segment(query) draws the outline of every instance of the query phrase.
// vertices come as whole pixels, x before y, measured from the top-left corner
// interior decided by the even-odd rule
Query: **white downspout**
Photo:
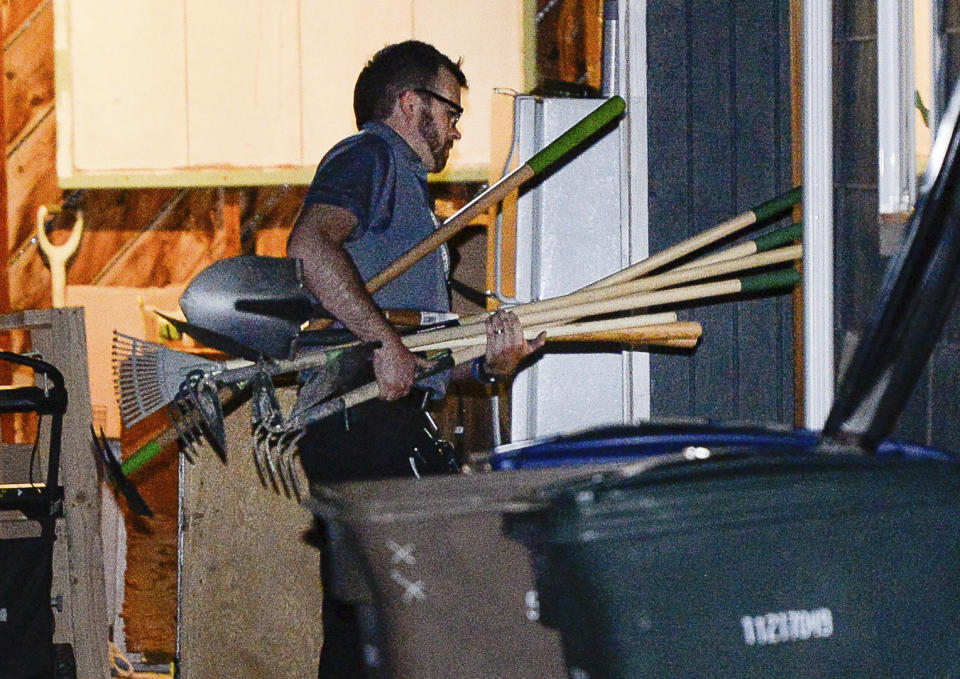
[[[832,11],[832,3],[821,0],[806,0],[803,11],[803,166],[804,278],[803,298],[804,310],[804,421],[806,427],[816,430],[822,429],[834,397],[833,288],[833,262],[834,250],[833,227]]]
[[[619,92],[627,101],[628,119],[622,128],[621,161],[621,204],[623,245],[622,250],[630,261],[623,261],[624,266],[641,260],[649,256],[648,224],[649,220],[648,207],[647,68],[647,50],[646,31],[647,25],[646,0],[618,0],[620,32],[616,85]],[[624,422],[637,422],[648,420],[651,414],[649,354],[644,352],[624,352],[624,372],[631,377],[625,382],[624,405]]]

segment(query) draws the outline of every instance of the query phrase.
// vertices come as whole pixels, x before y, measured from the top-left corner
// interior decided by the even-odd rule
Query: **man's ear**
[[[395,110],[411,120],[415,118],[419,97],[416,93],[410,90],[403,90],[398,96],[395,106]]]

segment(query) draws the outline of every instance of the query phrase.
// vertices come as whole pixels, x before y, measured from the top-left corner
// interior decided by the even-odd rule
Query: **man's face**
[[[456,125],[462,111],[460,107],[460,87],[455,77],[446,68],[441,68],[432,87],[417,91],[424,105],[417,128],[428,149],[432,165],[425,159],[429,172],[440,172],[446,165],[453,143],[461,137]]]

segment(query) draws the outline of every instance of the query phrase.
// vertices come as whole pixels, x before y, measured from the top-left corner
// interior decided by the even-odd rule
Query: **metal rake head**
[[[222,459],[226,460],[226,441],[223,408],[215,383],[207,377],[202,370],[195,370],[187,375],[181,383],[177,393],[170,403],[170,414],[188,458],[197,453],[196,445],[202,436]]]
[[[295,418],[285,418],[280,408],[273,385],[266,373],[262,373],[252,381],[253,396],[251,402],[252,426],[253,430],[252,443],[255,464],[262,484],[287,497],[295,497],[299,502],[303,497],[306,484],[302,471],[295,463],[297,444],[304,433]]]
[[[112,360],[115,386],[122,420],[125,427],[130,427],[173,401],[180,391],[180,387],[187,375],[196,371],[206,373],[220,368],[220,363],[171,349],[164,346],[114,331],[112,346]]]

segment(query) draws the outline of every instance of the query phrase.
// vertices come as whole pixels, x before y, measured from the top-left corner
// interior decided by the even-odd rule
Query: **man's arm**
[[[303,208],[294,225],[287,243],[287,256],[302,260],[306,286],[327,310],[362,341],[380,341],[382,346],[374,352],[374,370],[380,390],[380,397],[386,400],[394,400],[407,394],[414,383],[414,378],[418,360],[402,343],[398,334],[386,320],[368,292],[358,271],[342,245],[356,224],[356,217],[348,210],[335,206],[320,204],[308,204]]]

